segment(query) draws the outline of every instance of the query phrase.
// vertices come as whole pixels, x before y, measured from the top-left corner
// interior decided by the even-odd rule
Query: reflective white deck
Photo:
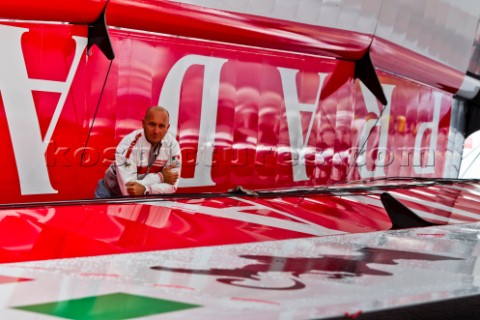
[[[369,312],[480,294],[479,281],[480,223],[473,223],[438,227],[278,241],[249,244],[221,246],[80,258],[5,264],[0,265],[0,319],[56,319],[60,318],[119,319],[139,318],[151,319],[307,319],[339,316],[354,317]]]

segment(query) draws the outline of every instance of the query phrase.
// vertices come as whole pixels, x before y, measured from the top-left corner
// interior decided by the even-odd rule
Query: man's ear
[[[168,124],[167,129],[167,131],[170,127],[170,124]]]

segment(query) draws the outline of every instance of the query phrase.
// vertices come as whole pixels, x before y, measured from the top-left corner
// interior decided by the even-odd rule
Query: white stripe
[[[443,222],[448,223],[462,223],[465,222],[457,219],[449,218],[420,210],[416,209],[408,208],[416,214],[423,219],[434,220]],[[365,203],[379,207],[384,208],[382,203],[380,199],[376,199],[364,196],[345,196],[342,198],[345,198],[355,202],[361,203]]]
[[[479,92],[480,88],[480,80],[471,77],[467,75],[465,75],[462,83],[460,87],[457,92],[457,95],[461,96],[461,97],[469,99],[473,99]]]
[[[244,206],[220,208],[215,208],[199,205],[168,201],[163,201],[161,202],[145,202],[144,204],[188,211],[192,214],[203,214],[211,216],[252,223],[288,230],[314,235],[319,236],[345,234],[346,232],[325,228],[325,227],[308,222],[307,224],[269,217],[253,214],[246,213],[245,210],[256,210],[267,209],[286,216],[290,216],[289,214],[258,204],[251,206]],[[237,200],[245,202],[242,198]],[[296,219],[299,220],[298,216]]]
[[[401,193],[393,191],[389,193],[394,194],[399,198],[400,198],[413,202],[423,205],[442,210],[452,213],[455,213],[460,215],[478,220],[480,220],[480,215],[464,210],[460,209],[456,209],[452,207],[425,200],[401,194]]]
[[[435,199],[437,194],[432,191],[428,192],[427,192],[422,189],[418,189],[412,188],[414,189],[408,189],[407,191],[414,193],[418,195],[422,195],[430,198]]]
[[[232,197],[232,199],[233,199],[247,203],[248,203],[257,208],[257,210],[260,209],[266,209],[274,212],[281,215],[286,216],[290,218],[306,224],[313,225],[317,225],[315,224],[314,224],[310,221],[306,220],[294,215],[281,211],[277,209],[260,204],[257,203],[246,199],[236,198],[238,197]]]
[[[358,196],[356,195],[352,194],[349,196],[341,196],[341,198],[347,199],[354,202],[362,204],[367,204],[375,206],[383,209],[384,208],[382,203],[379,197],[379,195],[367,196]]]
[[[445,187],[456,190],[467,192],[477,196],[480,196],[480,189],[477,184],[467,184],[468,186],[473,187],[474,187],[474,189],[470,189],[456,185],[445,185]]]

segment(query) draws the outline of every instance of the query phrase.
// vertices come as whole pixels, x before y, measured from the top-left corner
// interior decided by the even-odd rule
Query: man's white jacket
[[[106,185],[115,196],[128,195],[125,186],[127,182],[134,181],[143,185],[146,189],[145,194],[165,194],[174,193],[177,189],[179,180],[173,185],[164,182],[161,172],[164,167],[174,164],[175,166],[174,171],[178,172],[180,177],[181,163],[181,154],[179,145],[175,138],[168,132],[162,140],[159,151],[152,165],[149,168],[149,156],[152,146],[145,137],[143,129],[138,129],[127,135],[123,138],[117,147],[114,162],[107,170],[104,179]]]

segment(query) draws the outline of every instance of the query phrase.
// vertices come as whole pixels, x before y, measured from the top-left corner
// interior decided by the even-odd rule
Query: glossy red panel
[[[0,18],[90,24],[97,20],[105,7],[107,25],[117,27],[156,32],[173,35],[281,50],[306,54],[312,54],[350,60],[360,60],[370,47],[373,61],[377,68],[445,90],[455,94],[461,86],[466,70],[458,70],[424,56],[404,46],[393,43],[388,39],[383,39],[374,35],[351,31],[351,24],[339,22],[338,29],[318,25],[242,13],[218,10],[174,1],[156,0],[133,1],[129,0],[73,0],[60,2],[56,1],[15,1],[7,0],[0,3]],[[435,37],[434,31],[426,31],[424,36]],[[370,19],[378,19],[377,12],[372,11]],[[351,19],[358,19],[353,12]],[[389,21],[392,28],[396,21]]]
[[[384,74],[380,78],[389,102],[385,107],[380,105],[368,89],[353,79],[354,62],[291,54],[274,51],[112,29],[111,38],[115,52],[121,53],[111,64],[95,46],[88,56],[85,49],[87,29],[83,26],[14,23],[0,26],[0,33],[12,43],[3,53],[14,58],[2,57],[8,80],[4,77],[0,118],[1,165],[7,169],[0,191],[0,203],[91,198],[98,181],[114,158],[115,147],[123,136],[140,126],[146,107],[159,104],[167,106],[171,117],[171,131],[176,135],[182,149],[183,165],[178,193],[203,192],[225,192],[240,187],[247,189],[310,187],[367,179],[403,176],[442,177],[445,167],[453,163],[445,163],[446,139],[449,130],[452,99],[450,94]]]
[[[477,193],[478,189],[474,189],[474,192],[469,191],[470,185],[460,183],[452,186],[436,186],[425,188],[414,188],[406,190],[398,189],[390,193],[404,204],[418,213],[427,220],[442,224],[478,221],[480,217],[480,209],[477,204],[480,199],[480,194]]]
[[[169,34],[264,47],[315,54],[319,54],[350,59],[358,59],[362,57],[371,41],[372,36],[364,34],[289,21],[231,12],[226,13],[222,11],[169,1],[153,0],[134,1],[130,0],[82,0],[56,1],[26,1],[18,2],[7,0],[0,3],[0,17],[7,19],[53,21],[88,24],[97,20],[105,7],[107,24],[112,26],[165,33]],[[264,32],[268,28],[270,32]]]
[[[186,4],[169,1],[144,1],[140,2],[121,0],[113,0],[108,4],[107,19],[109,25],[119,26],[129,28],[211,40],[284,50],[352,59],[362,58],[373,36],[350,31],[335,29],[289,21],[232,12],[227,12]],[[161,16],[161,21],[157,18]],[[265,32],[268,28],[269,32]]]
[[[68,206],[53,207],[48,209],[36,208],[20,210],[5,210],[0,212],[0,230],[3,236],[0,244],[1,262],[6,262],[96,255],[103,254],[179,248],[285,239],[311,236],[314,228],[309,229],[305,222],[299,222],[299,218],[288,219],[281,205],[274,209],[257,202],[218,198],[220,199],[183,201],[170,203],[110,205]],[[313,226],[323,222],[320,217],[311,222]],[[340,233],[330,229],[331,234]],[[349,225],[343,225],[347,230]]]
[[[385,70],[389,70],[401,76],[407,77],[415,80],[441,89],[449,92],[456,93],[461,86],[466,72],[457,70],[453,68],[429,58],[421,55],[410,50],[390,42],[388,39],[383,39],[378,37],[374,37],[371,48],[371,55],[374,65],[378,68]],[[395,55],[395,59],[390,58]]]
[[[79,0],[59,1],[55,0],[37,1],[19,1],[5,0],[1,2],[0,8],[0,17],[8,19],[60,21],[78,23],[89,23],[95,21],[99,16],[108,0]]]
[[[304,196],[286,195],[258,198],[250,197],[204,198],[119,204],[96,202],[85,204],[0,210],[0,231],[2,235],[0,243],[0,262],[8,262],[60,258],[209,246],[335,235],[349,233],[364,233],[391,229],[391,223],[380,199],[380,193],[387,192],[424,219],[442,224],[452,224],[480,220],[480,213],[477,204],[480,199],[479,185],[458,183],[453,185],[443,184],[394,188],[386,185],[364,190],[339,191],[330,195],[320,194]]]

